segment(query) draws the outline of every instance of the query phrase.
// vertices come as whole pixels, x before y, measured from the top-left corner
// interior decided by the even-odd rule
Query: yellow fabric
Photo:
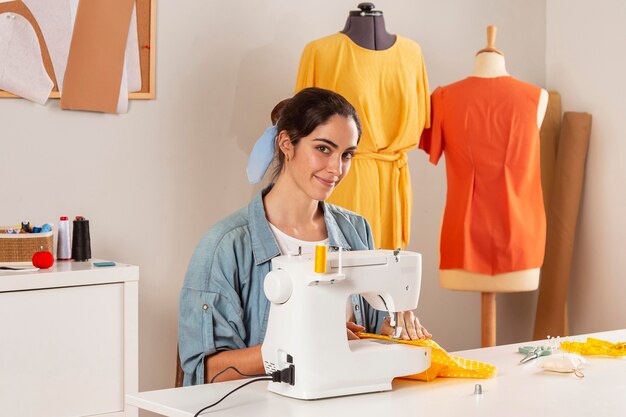
[[[332,90],[344,96],[357,110],[363,129],[363,133],[350,171],[333,193],[328,202],[347,208],[365,217],[371,224],[376,247],[391,249],[406,248],[409,242],[412,195],[406,152],[416,147],[423,129],[430,126],[430,101],[427,77],[420,46],[412,40],[399,36],[392,47],[381,51],[365,49],[357,45],[346,35],[339,33],[310,42],[302,53],[295,91],[308,87],[318,87]]]
[[[619,357],[626,356],[626,342],[615,343],[593,338],[587,338],[587,342],[573,342],[567,341],[561,342],[560,346],[562,350],[575,353],[582,355],[599,355]]]
[[[427,347],[431,347],[431,364],[430,368],[419,374],[406,376],[402,378],[420,380],[429,382],[438,377],[467,378],[486,379],[496,376],[497,372],[497,367],[493,365],[452,355],[447,352],[442,348],[432,339],[420,340],[407,340],[393,339],[389,337],[375,334],[363,333],[357,335],[362,338],[369,338],[385,340],[416,346]]]

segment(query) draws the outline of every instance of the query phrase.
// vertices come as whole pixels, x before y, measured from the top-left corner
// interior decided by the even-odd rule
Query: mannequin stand
[[[496,345],[496,294],[492,292],[481,292],[481,347],[491,347]]]
[[[537,289],[539,284],[539,268],[500,274],[494,276],[461,270],[439,270],[439,277],[440,287],[457,291],[481,292],[481,347],[490,347],[496,345],[496,293],[513,293],[533,291]]]

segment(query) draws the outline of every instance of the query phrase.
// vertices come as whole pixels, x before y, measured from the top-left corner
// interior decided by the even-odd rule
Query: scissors
[[[543,346],[523,346],[518,348],[519,353],[525,354],[526,356],[520,360],[520,363],[523,364],[528,362],[541,356],[546,356],[551,354],[553,350],[549,347]]]

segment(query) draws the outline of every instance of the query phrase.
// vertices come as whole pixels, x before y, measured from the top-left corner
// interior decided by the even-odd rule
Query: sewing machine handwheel
[[[266,276],[264,282],[264,291],[267,299],[276,304],[284,304],[290,297],[293,290],[292,281],[287,271],[281,269],[270,271]]]

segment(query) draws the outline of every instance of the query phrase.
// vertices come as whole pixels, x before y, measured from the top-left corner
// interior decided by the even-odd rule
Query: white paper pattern
[[[127,113],[128,109],[128,84],[126,66],[125,62],[123,69],[120,88],[120,92],[118,97],[118,101],[116,113]]]
[[[125,68],[127,72],[128,86],[128,92],[132,93],[141,90],[141,78],[140,61],[138,39],[138,31],[136,13],[136,3],[135,3],[132,14],[129,29],[125,54]]]
[[[38,39],[34,29],[31,25],[23,16],[13,13],[1,13],[0,18],[0,89],[4,90],[40,104],[45,104],[54,85],[47,73],[44,66]]]
[[[52,63],[59,91],[62,91],[64,75],[68,57],[71,39],[72,26],[70,6],[70,0],[23,0],[33,15],[42,32]]]

